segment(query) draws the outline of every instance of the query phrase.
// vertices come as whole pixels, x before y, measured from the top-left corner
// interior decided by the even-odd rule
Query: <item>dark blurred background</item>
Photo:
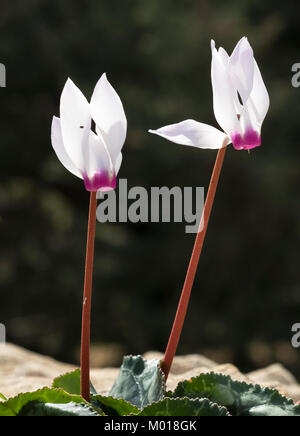
[[[7,88],[0,89],[1,111],[0,178],[0,322],[6,324],[9,341],[65,361],[77,363],[80,340],[81,308],[87,218],[89,197],[81,182],[66,171],[58,161],[51,147],[50,128],[52,115],[58,115],[60,93],[69,75],[88,97],[104,70],[122,98],[128,119],[129,129],[121,175],[132,186],[208,186],[216,152],[185,148],[148,134],[146,130],[191,118],[215,125],[210,78],[210,38],[230,51],[241,37],[247,35],[252,45],[271,97],[271,108],[263,128],[263,146],[250,154],[230,149],[227,156],[180,346],[179,353],[203,353],[221,363],[230,361],[247,371],[279,360],[300,378],[300,352],[291,347],[291,326],[300,320],[299,238],[300,234],[299,175],[299,107],[300,91],[291,86],[291,65],[300,61],[299,36],[300,1],[220,0],[125,0],[2,0],[0,20],[0,61],[7,66]],[[142,353],[151,349],[163,351],[167,341],[194,241],[194,235],[185,234],[185,224],[136,224],[97,224],[93,312],[93,365],[118,365],[123,353]]]

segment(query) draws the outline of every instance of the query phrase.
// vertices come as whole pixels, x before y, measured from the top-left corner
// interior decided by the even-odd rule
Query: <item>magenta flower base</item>
[[[238,133],[238,134],[233,135],[232,140],[233,145],[236,150],[249,150],[257,147],[261,145],[261,137],[257,132],[252,129],[248,129],[243,136]]]
[[[87,175],[82,176],[84,177],[84,182],[86,190],[90,192],[95,192],[101,189],[103,191],[108,191],[116,189],[116,176],[114,173],[112,177],[111,176],[108,172],[103,172],[99,173],[96,173],[91,180]]]

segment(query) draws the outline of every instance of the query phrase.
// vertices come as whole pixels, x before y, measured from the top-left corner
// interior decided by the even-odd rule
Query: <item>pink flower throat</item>
[[[232,137],[232,141],[233,145],[236,150],[249,150],[257,147],[261,145],[261,136],[255,130],[251,129],[247,129],[244,135],[242,137],[242,135],[238,133],[233,135]]]
[[[87,174],[83,174],[84,182],[86,190],[90,192],[95,192],[99,190],[106,191],[108,191],[116,189],[116,177],[115,172],[112,177],[108,172],[101,172],[97,173],[91,178],[88,177]]]

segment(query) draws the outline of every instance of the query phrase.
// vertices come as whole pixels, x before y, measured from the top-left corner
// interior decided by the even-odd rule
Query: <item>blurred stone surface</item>
[[[11,344],[0,345],[0,392],[9,398],[22,392],[32,391],[47,386],[51,386],[52,379],[66,372],[70,372],[77,367],[70,365],[58,362],[51,358],[37,354]],[[168,380],[168,389],[174,389],[180,381],[196,376],[204,372],[214,372],[229,375],[234,379],[240,381],[246,381],[259,384],[265,386],[278,388],[282,393],[296,401],[300,401],[300,386],[292,374],[279,364],[275,364],[263,369],[249,373],[244,375],[234,366],[230,364],[219,365],[203,356],[199,355],[188,355],[186,356],[179,356],[175,358],[174,364]],[[98,392],[104,394],[110,389],[119,372],[118,368],[105,368],[101,369],[92,369],[91,376],[94,385]],[[157,352],[149,352],[144,355],[147,359],[161,359],[163,355]]]

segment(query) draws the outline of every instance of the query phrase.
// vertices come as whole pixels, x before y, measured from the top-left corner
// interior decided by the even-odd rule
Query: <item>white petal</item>
[[[61,102],[60,106],[62,134],[63,140],[67,153],[78,168],[83,171],[84,169],[83,152],[83,148],[89,139],[89,134],[91,127],[91,123],[90,106],[83,94],[69,78],[61,95]]]
[[[157,130],[151,130],[148,132],[155,134],[175,143],[190,146],[206,149],[219,149],[229,144],[230,141],[226,134],[211,126],[191,120],[187,120],[177,124],[167,126]]]
[[[125,141],[127,132],[127,121],[122,103],[118,95],[107,79],[106,74],[103,75],[96,86],[91,101],[91,109],[92,117],[96,124],[98,133],[101,134],[108,149],[114,164],[120,153]]]
[[[249,97],[251,93],[253,87],[254,75],[254,62],[253,51],[247,39],[248,38],[243,37],[239,42],[235,48],[230,58],[230,72],[233,84],[236,89],[239,93],[241,97],[244,104],[245,104]]]
[[[224,48],[220,47],[218,51],[220,58],[225,68],[228,68],[228,66],[230,58],[228,54]]]
[[[226,69],[224,62],[224,53],[220,53],[216,50],[214,41],[212,41],[212,68],[211,72],[212,80],[213,93],[214,111],[216,119],[224,131],[230,136],[239,131],[238,115],[235,103],[235,96],[236,92],[233,87],[229,71],[229,65]]]
[[[255,61],[254,81],[253,88],[251,94],[249,98],[244,106],[242,114],[240,120],[243,132],[244,131],[254,130],[260,135],[262,125],[268,111],[270,103],[269,96],[258,67]]]
[[[116,161],[115,166],[115,172],[117,176],[119,172],[122,164],[123,158],[123,157],[122,153],[120,153]]]
[[[256,62],[255,60],[254,71],[254,79],[253,88],[250,96],[250,100],[253,108],[253,114],[256,118],[258,122],[261,126],[265,118],[269,109],[270,103],[269,95],[263,80],[259,69]]]
[[[67,170],[77,177],[82,178],[82,176],[80,172],[68,154],[66,150],[63,142],[60,119],[56,117],[53,117],[51,132],[52,145],[57,156],[60,161],[64,166]]]
[[[87,145],[84,149],[84,161],[85,171],[88,177],[92,178],[96,173],[107,172],[112,172],[113,168],[111,159],[107,149],[101,137],[90,131],[89,141]]]

